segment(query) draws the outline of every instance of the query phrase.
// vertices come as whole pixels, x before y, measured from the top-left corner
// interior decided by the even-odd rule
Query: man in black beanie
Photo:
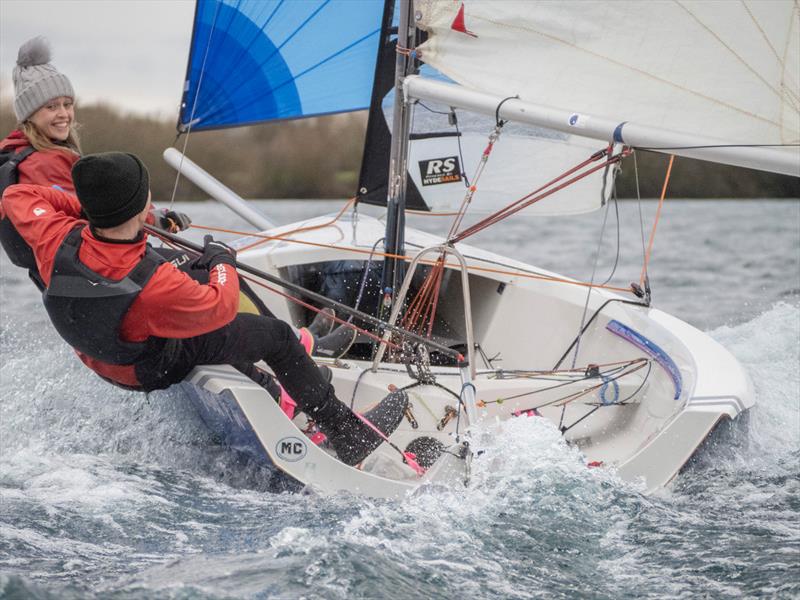
[[[88,155],[76,162],[72,170],[73,181],[79,201],[90,221],[92,228],[113,228],[126,222],[145,210],[149,199],[149,173],[139,158],[132,154],[116,152]]]
[[[70,216],[62,210],[71,197],[57,190],[38,186],[19,185],[8,188],[3,197],[3,209],[25,240],[32,245],[46,289],[44,295],[46,309],[59,334],[75,349],[83,362],[105,379],[122,386],[146,391],[162,389],[181,381],[198,364],[229,364],[246,373],[257,373],[254,363],[263,360],[271,367],[282,388],[272,390],[273,396],[289,395],[301,410],[315,420],[342,461],[354,466],[380,445],[382,439],[336,398],[332,386],[315,365],[291,325],[272,317],[237,313],[239,286],[234,250],[206,235],[204,251],[195,263],[209,272],[208,284],[197,282],[160,257],[148,244],[143,228],[150,203],[149,176],[144,164],[134,155],[115,152],[85,156],[72,169],[76,192],[89,223]],[[403,392],[390,395],[364,416],[387,435],[400,424],[408,399]]]

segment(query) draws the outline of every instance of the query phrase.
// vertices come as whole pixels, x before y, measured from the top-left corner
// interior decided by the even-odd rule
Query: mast
[[[403,88],[405,78],[413,67],[413,59],[406,53],[397,52],[395,64],[394,97],[393,117],[388,185],[386,235],[384,244],[386,255],[400,255],[404,254],[404,242],[407,158],[410,115]],[[385,298],[391,304],[403,276],[404,263],[390,256],[384,258],[384,266],[381,287]],[[415,28],[411,24],[412,0],[400,0],[400,9],[397,42],[397,49],[412,48]]]

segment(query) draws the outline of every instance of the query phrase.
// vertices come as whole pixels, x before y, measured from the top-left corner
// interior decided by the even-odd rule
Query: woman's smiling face
[[[29,119],[37,128],[41,133],[53,141],[66,141],[70,133],[70,127],[74,120],[74,101],[71,97],[61,96],[50,100],[43,106],[36,111]]]

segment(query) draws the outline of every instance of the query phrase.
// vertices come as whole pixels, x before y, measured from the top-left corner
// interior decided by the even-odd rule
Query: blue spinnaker
[[[178,126],[184,130],[191,124],[193,131],[365,109],[369,107],[380,35],[383,0],[198,0],[187,75]]]

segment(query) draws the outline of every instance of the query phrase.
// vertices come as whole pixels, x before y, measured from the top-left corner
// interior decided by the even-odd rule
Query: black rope
[[[649,305],[644,303],[620,298],[613,298],[608,300],[599,307],[589,319],[564,353],[554,366],[553,371],[557,370],[560,365],[566,358],[582,336],[595,319],[606,306],[612,302],[619,302],[636,306],[641,306],[645,307]]]
[[[499,351],[494,357],[490,358],[488,356],[480,344],[475,344],[475,348],[476,347],[487,368],[494,370],[495,368],[492,363],[496,360],[500,360],[501,353]]]
[[[441,111],[430,108],[421,101],[417,100],[416,103],[424,109],[432,113],[448,116],[448,123],[454,127],[457,134],[456,138],[457,140],[458,149],[461,171],[461,175],[465,183],[465,187],[469,188],[470,185],[468,177],[465,170],[461,140],[461,133],[459,128],[457,115],[455,109],[451,107],[450,112]]]
[[[412,383],[397,389],[403,391],[419,386],[426,385],[430,385],[444,390],[455,398],[461,403],[463,403],[463,399],[456,392],[445,386],[437,382],[432,382],[424,383],[417,381],[412,382]],[[357,378],[351,398],[350,405],[351,410],[353,409],[354,403],[358,388],[364,375],[372,370],[369,369],[364,369]],[[400,373],[400,371],[384,368],[379,368],[378,371],[383,372],[396,373]]]
[[[604,372],[599,374],[588,375],[582,378],[573,380],[566,383],[576,383],[601,376],[605,376],[608,378],[603,382],[611,381],[615,381],[628,374],[636,371],[626,372],[628,368],[637,363],[640,359],[636,359],[626,364]],[[560,402],[572,402],[569,396],[564,396],[518,411],[520,413],[524,413],[532,410],[537,411],[542,408],[548,407]],[[644,381],[634,392],[625,399],[625,402],[637,394],[644,384]],[[650,375],[651,361],[647,359],[648,369],[646,377]],[[562,423],[559,423],[559,430],[563,432]],[[536,393],[540,390],[538,390],[531,393]],[[607,375],[611,372],[612,376]],[[550,390],[555,388],[546,388]],[[611,406],[610,405],[601,405],[603,406]],[[540,391],[548,391],[544,389]]]
[[[646,372],[642,382],[635,391],[631,393],[628,397],[623,400],[618,403],[620,404],[624,404],[637,395],[641,390],[646,382],[648,380],[652,370],[652,361],[648,360],[647,365],[647,372]]]
[[[397,389],[403,391],[416,387],[420,387],[426,385],[436,387],[441,389],[445,391],[454,397],[460,402],[463,402],[462,398],[455,392],[449,388],[437,382],[422,382],[417,381]]]
[[[614,264],[610,273],[606,280],[599,284],[601,286],[608,284],[612,279],[618,267],[620,256],[620,245],[621,247],[620,232],[621,228],[620,223],[619,208],[616,193],[616,187],[614,183],[612,190],[612,200],[615,209],[616,229],[616,251]]]
[[[602,245],[604,240],[610,207],[607,206],[603,217],[602,224],[590,280],[586,292],[586,297],[581,318],[581,328],[578,333],[574,343],[575,351],[572,360],[572,366],[574,367],[577,361],[580,349],[580,344],[583,333],[585,330],[584,324],[589,305],[592,290],[595,284],[595,280],[602,250]],[[603,186],[601,189],[601,194],[603,193],[611,161],[615,158],[618,163],[623,153],[622,152],[616,157],[612,157],[606,164],[603,177]],[[609,144],[602,154],[599,151],[592,156],[601,156],[609,154],[613,154],[613,145]],[[617,234],[619,237],[619,218],[617,212]],[[619,253],[619,241],[616,248]]]
[[[507,121],[505,120],[501,120],[499,114],[501,108],[504,103],[511,99],[519,99],[519,95],[516,95],[505,98],[497,105],[495,113],[496,127],[503,127]]]
[[[364,369],[359,375],[356,380],[351,398],[350,403],[350,409],[353,410],[355,398],[356,396],[357,390],[361,382],[361,380],[366,373],[370,372],[369,369]]]
[[[597,377],[597,375],[586,373],[583,377],[561,382],[555,385],[526,392],[502,398],[502,402],[553,390],[569,385]],[[615,374],[629,367],[637,362],[635,360],[601,373],[601,375]],[[564,398],[559,398],[541,406],[545,406],[566,399]],[[547,381],[552,380],[548,378],[543,377],[538,379]],[[485,402],[488,403],[497,403],[496,399],[495,401]]]
[[[373,257],[378,245],[385,240],[384,236],[375,242],[368,257],[361,279],[359,286],[359,290],[354,305],[354,310],[358,310],[366,286],[366,282],[373,262]],[[353,315],[349,315],[348,322],[352,322]]]
[[[471,186],[466,172],[461,141],[461,133],[458,125],[458,121],[455,109],[452,109],[452,111],[448,117],[449,123],[452,118],[452,123],[455,128],[457,135],[457,142],[460,162],[461,170],[461,174],[467,189]]]
[[[432,113],[437,114],[448,116],[452,113],[449,112],[436,110],[429,107],[419,100],[418,100],[414,103],[417,104],[426,110]]]
[[[516,399],[523,397],[545,392],[590,379],[594,377],[594,375],[584,375],[583,377],[562,382],[552,386],[538,389],[506,397],[502,399],[503,402]],[[559,398],[541,406],[546,406],[552,403],[559,402],[565,398]]]

